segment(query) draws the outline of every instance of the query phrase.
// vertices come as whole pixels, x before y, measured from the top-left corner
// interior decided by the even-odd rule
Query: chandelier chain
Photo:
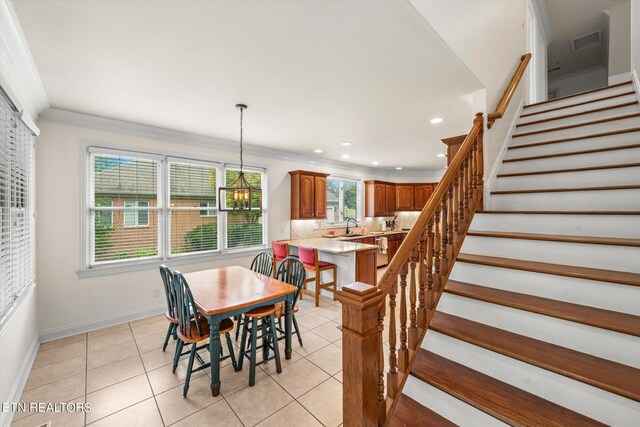
[[[243,112],[244,108],[241,107],[240,110],[240,171],[242,174],[243,170]]]

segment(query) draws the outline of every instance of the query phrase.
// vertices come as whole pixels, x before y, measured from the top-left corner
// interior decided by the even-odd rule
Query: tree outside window
[[[351,218],[360,219],[360,214],[358,207],[358,181],[336,178],[329,178],[327,181],[327,218],[324,223],[335,224],[345,222],[347,218]]]

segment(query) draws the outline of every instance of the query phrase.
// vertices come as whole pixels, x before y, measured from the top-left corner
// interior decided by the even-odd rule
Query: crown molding
[[[49,107],[39,117],[39,121],[59,123],[112,132],[126,135],[163,141],[230,152],[235,152],[239,149],[237,142],[206,136],[113,119]],[[244,143],[244,153],[251,155],[301,162],[318,166],[323,166],[352,171],[359,171],[382,177],[388,176],[399,177],[422,177],[429,178],[442,176],[445,171],[418,171],[414,170],[400,171],[369,167],[360,165],[308,156],[293,152]]]
[[[0,74],[1,78],[0,84],[18,110],[22,112],[23,119],[27,125],[32,125],[43,111],[49,107],[49,101],[40,76],[23,33],[14,9],[11,0],[0,1]]]

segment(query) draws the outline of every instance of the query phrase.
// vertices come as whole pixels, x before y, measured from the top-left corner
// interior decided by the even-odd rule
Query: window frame
[[[186,209],[180,207],[170,208],[170,164],[173,162],[198,165],[217,168],[216,193],[224,178],[226,169],[238,169],[238,165],[231,162],[207,158],[193,158],[169,152],[134,150],[105,143],[96,144],[92,141],[81,141],[81,215],[81,230],[79,238],[82,250],[80,254],[78,277],[88,277],[113,274],[125,271],[133,271],[157,267],[158,261],[173,261],[179,263],[193,263],[243,256],[247,253],[262,251],[267,248],[268,236],[268,212],[267,208],[268,168],[259,166],[244,166],[245,171],[256,171],[262,173],[263,209],[263,244],[250,247],[226,249],[227,245],[226,239],[227,213],[219,211],[215,208],[218,217],[217,238],[218,246],[216,250],[171,254],[171,211]],[[130,156],[158,160],[157,187],[157,204],[144,210],[157,211],[158,243],[158,256],[151,257],[106,261],[96,263],[93,256],[94,250],[93,222],[95,218],[90,205],[92,192],[92,157],[94,153],[109,155]],[[101,207],[97,210],[124,210],[124,207]],[[202,207],[186,208],[200,211]]]
[[[358,178],[343,176],[335,176],[333,175],[327,178],[327,201],[328,199],[329,189],[328,180],[336,180],[340,182],[339,187],[339,196],[338,214],[343,220],[333,222],[328,219],[328,212],[326,219],[322,220],[321,228],[341,228],[346,227],[347,223],[344,219],[344,213],[340,209],[344,202],[343,197],[344,192],[343,185],[345,181],[356,183],[356,193],[357,197],[356,206],[356,216],[353,218],[359,223],[364,220],[363,209],[363,193],[364,189],[363,180]],[[327,202],[327,212],[329,207]]]

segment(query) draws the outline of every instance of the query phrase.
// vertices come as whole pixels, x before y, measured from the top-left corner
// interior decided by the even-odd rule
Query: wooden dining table
[[[297,289],[293,286],[278,280],[272,277],[263,275],[241,266],[230,266],[221,268],[192,272],[183,275],[189,285],[196,305],[202,314],[207,317],[210,328],[211,391],[213,396],[219,396],[221,383],[220,376],[220,360],[221,344],[219,332],[221,320],[238,315],[258,307],[274,304],[283,301],[285,302],[285,358],[290,360],[292,352],[291,344],[292,332],[292,304]]]

